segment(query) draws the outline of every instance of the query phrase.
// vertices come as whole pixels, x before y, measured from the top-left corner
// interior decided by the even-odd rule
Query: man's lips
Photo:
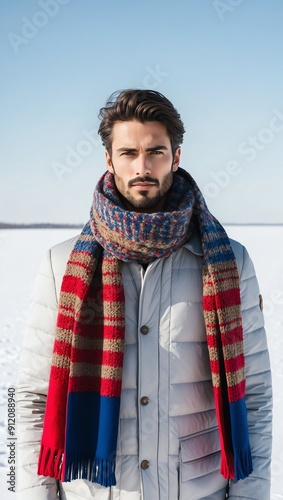
[[[142,182],[139,182],[131,184],[131,187],[147,187],[156,186],[156,183]]]

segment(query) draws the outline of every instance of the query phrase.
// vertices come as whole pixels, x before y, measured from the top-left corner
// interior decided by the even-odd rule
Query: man
[[[147,90],[125,90],[111,98],[100,114],[102,120],[99,130],[106,152],[107,171],[99,181],[95,190],[90,219],[79,236],[52,248],[42,266],[35,289],[23,351],[18,392],[19,444],[18,499],[23,500],[54,500],[58,495],[63,499],[190,500],[236,498],[266,500],[270,497],[271,414],[271,377],[259,290],[252,263],[245,249],[238,243],[229,239],[220,223],[211,215],[195,182],[187,172],[179,167],[184,128],[179,115],[171,102],[158,92]]]

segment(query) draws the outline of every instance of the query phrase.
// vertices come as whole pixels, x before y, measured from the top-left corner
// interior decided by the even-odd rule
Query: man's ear
[[[174,172],[177,171],[177,170],[179,166],[181,153],[181,149],[179,146],[175,152],[173,162],[173,167],[172,169]]]
[[[105,153],[106,159],[106,164],[107,168],[110,173],[114,174],[114,169],[113,167],[111,158],[109,153],[106,149]]]

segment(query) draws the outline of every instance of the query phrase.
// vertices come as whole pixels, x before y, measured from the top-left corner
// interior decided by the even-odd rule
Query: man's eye
[[[134,152],[132,151],[126,151],[121,154],[123,155],[130,156],[134,154]]]
[[[152,151],[151,154],[155,155],[159,155],[163,154],[163,152],[158,150],[154,150],[156,151]]]

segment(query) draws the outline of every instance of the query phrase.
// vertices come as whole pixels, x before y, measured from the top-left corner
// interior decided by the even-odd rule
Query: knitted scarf
[[[125,210],[117,194],[112,174],[107,173],[102,176],[95,190],[90,220],[83,229],[70,255],[61,288],[55,340],[38,468],[38,474],[66,481],[81,478],[107,486],[115,485],[115,465],[122,377],[125,320],[124,293],[119,261],[137,261],[141,263],[149,263],[156,259],[168,256],[184,245],[191,233],[193,219],[197,222],[203,250],[203,308],[221,450],[221,472],[226,479],[243,479],[251,473],[252,466],[245,401],[245,384],[242,323],[240,305],[239,279],[235,257],[224,229],[208,210],[201,192],[192,177],[181,168],[173,176],[173,183],[168,193],[165,211],[148,214]]]

